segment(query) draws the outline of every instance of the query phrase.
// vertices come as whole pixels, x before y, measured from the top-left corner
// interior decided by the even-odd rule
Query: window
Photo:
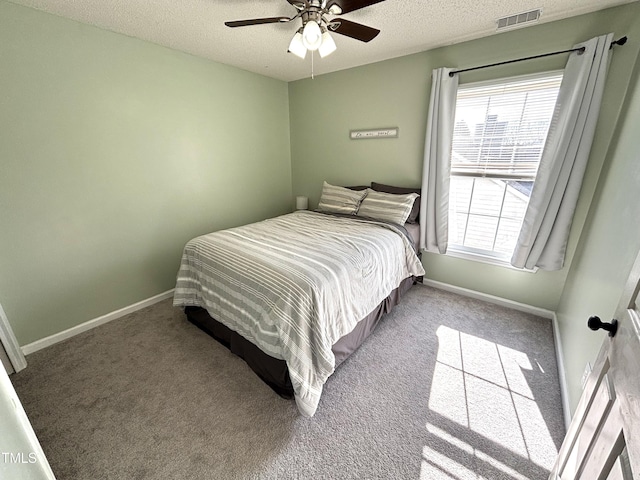
[[[510,259],[519,235],[552,117],[562,77],[562,71],[544,74],[463,85],[458,88],[452,150],[449,207],[449,237],[450,251],[472,255],[502,263]]]

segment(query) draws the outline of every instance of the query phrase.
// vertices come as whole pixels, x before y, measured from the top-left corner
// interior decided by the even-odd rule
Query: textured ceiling
[[[287,81],[309,77],[311,73],[311,54],[302,60],[287,52],[289,41],[302,22],[298,19],[292,23],[258,25],[231,29],[224,25],[224,21],[277,16],[293,17],[297,11],[285,0],[11,0],[16,3],[192,54],[268,76]],[[368,44],[337,34],[332,34],[338,50],[324,59],[314,56],[314,71],[317,75],[375,62],[467,40],[495,34],[497,18],[542,8],[541,23],[586,13],[634,1],[630,0],[388,0],[344,15],[346,19],[380,29],[381,33]]]

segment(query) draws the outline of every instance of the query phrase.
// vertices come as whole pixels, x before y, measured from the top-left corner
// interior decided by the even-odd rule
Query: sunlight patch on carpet
[[[435,469],[453,478],[467,478],[467,471],[475,471],[474,463],[480,463],[513,479],[525,478],[518,474],[516,467],[523,462],[541,467],[545,471],[551,468],[557,455],[557,449],[536,400],[530,381],[534,375],[546,375],[535,359],[531,360],[526,353],[441,325],[437,330],[439,345],[428,402],[429,409],[439,415],[440,421],[426,425],[429,433],[436,436],[442,446],[436,451],[427,444],[423,453],[422,470],[424,474]],[[454,452],[449,456],[442,451]]]

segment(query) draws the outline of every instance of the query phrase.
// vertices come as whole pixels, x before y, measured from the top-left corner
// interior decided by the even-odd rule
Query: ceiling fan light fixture
[[[326,29],[322,36],[322,42],[318,50],[320,57],[323,58],[329,55],[335,51],[337,47],[334,40]]]
[[[379,34],[380,30],[341,18],[329,19],[325,18],[326,15],[340,15],[362,9],[386,0],[286,0],[288,4],[297,10],[297,14],[289,18],[284,16],[275,17],[257,18],[223,22],[230,28],[258,25],[291,22],[300,18],[302,24],[292,38],[287,51],[305,60],[308,49],[312,51],[311,59],[313,64],[313,52],[318,50],[320,57],[324,58],[334,52],[337,48],[336,44],[330,33],[342,35],[366,43],[371,41]]]
[[[322,34],[319,24],[312,20],[309,20],[304,27],[302,34],[302,41],[305,47],[309,50],[315,51],[319,48],[322,42]]]
[[[303,42],[303,37],[299,30],[294,36],[291,41],[288,50],[290,52],[302,59],[306,58],[307,49]]]
[[[338,5],[334,3],[328,8],[328,13],[334,15],[338,15],[342,14],[342,8]]]

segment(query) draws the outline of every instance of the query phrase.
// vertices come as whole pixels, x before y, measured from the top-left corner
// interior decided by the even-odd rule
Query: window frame
[[[534,273],[538,271],[538,268],[530,269],[513,267],[510,263],[510,256],[499,252],[475,248],[449,242],[447,249],[446,255],[457,258],[508,268],[515,270]],[[470,88],[487,87],[525,80],[545,79],[556,76],[560,76],[560,84],[565,71],[561,69],[555,69],[537,73],[512,76],[466,83],[459,86],[458,90]],[[515,181],[519,180],[536,182],[537,176],[537,168],[534,176],[509,174],[502,175],[494,173],[476,174],[468,172],[460,172],[454,175],[450,166],[450,177],[454,176],[478,179],[492,179],[506,181]],[[546,143],[551,125],[547,131],[545,141]],[[457,114],[457,104],[455,113]]]

